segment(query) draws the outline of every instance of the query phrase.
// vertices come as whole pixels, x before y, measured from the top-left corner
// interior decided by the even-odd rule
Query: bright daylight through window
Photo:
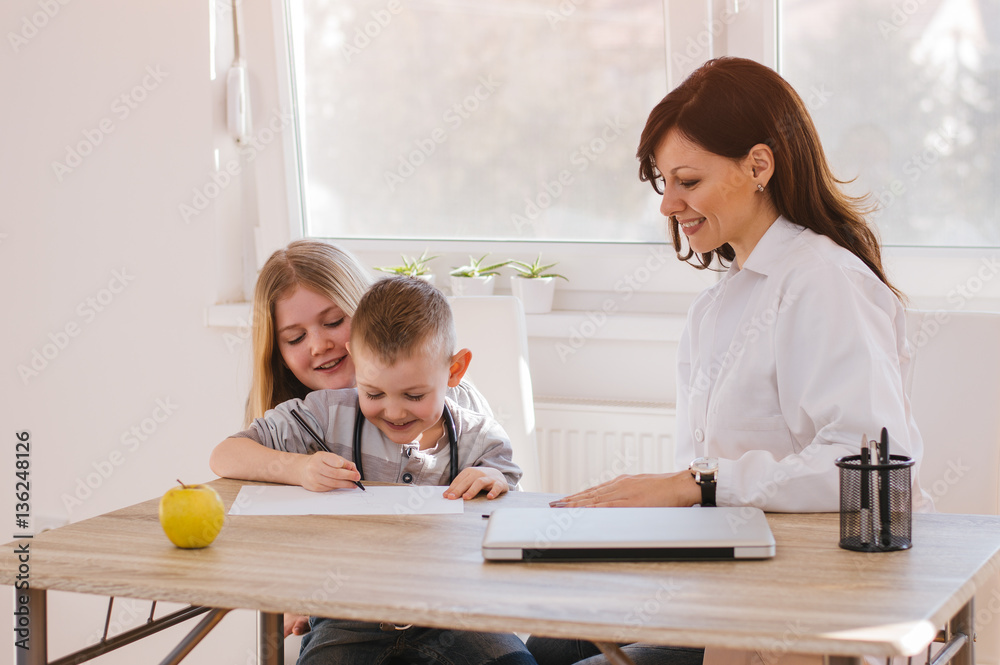
[[[1000,0],[784,0],[780,1],[780,70],[808,103],[838,178],[856,180],[848,186],[853,194],[873,193],[881,207],[874,216],[885,244],[945,246],[1000,246]]]
[[[666,93],[664,7],[663,0],[302,0],[294,3],[300,123],[302,137],[307,235],[328,237],[663,242],[666,231],[650,187],[638,181],[635,153],[639,132],[651,108]],[[873,215],[886,245],[1000,247],[1000,0],[769,0],[778,2],[779,69],[808,103],[835,171],[853,195],[871,194],[880,209]],[[690,2],[684,13],[730,4]],[[742,11],[729,29],[753,30]]]
[[[639,133],[652,106],[666,93],[663,6],[659,0],[592,0],[563,3],[539,0],[304,0],[296,32],[302,35],[299,92],[304,158],[307,235],[348,238],[420,238],[663,242],[664,226],[652,188],[638,180],[635,154]]]

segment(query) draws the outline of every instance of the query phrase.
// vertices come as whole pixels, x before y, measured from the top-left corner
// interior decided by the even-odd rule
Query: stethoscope
[[[446,404],[443,410],[443,418],[448,438],[450,458],[450,471],[449,484],[453,482],[458,472],[458,454],[456,430],[452,415]],[[361,446],[362,429],[366,420],[358,404],[354,428],[353,443],[353,459],[361,480],[365,479],[362,465]]]

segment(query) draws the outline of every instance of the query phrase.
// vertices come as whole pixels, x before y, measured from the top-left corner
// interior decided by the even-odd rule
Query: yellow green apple
[[[225,510],[224,504],[215,489],[207,485],[186,485],[178,481],[180,487],[173,487],[164,494],[159,505],[159,520],[164,531],[173,544],[181,548],[204,548],[212,543],[222,528],[224,522]]]

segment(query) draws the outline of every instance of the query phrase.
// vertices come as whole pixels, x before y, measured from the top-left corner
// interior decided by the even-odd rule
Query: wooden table
[[[159,526],[155,500],[40,534],[30,541],[30,577],[32,588],[32,650],[18,655],[29,665],[45,663],[44,589],[188,603],[213,608],[246,608],[260,611],[265,632],[259,663],[281,663],[281,612],[469,630],[519,632],[606,642],[642,641],[681,646],[715,646],[766,651],[823,654],[841,657],[911,655],[923,652],[945,624],[971,633],[973,592],[1000,570],[1000,517],[914,514],[914,547],[908,551],[866,555],[838,548],[839,523],[837,514],[768,514],[777,544],[777,556],[765,561],[629,563],[484,563],[479,547],[487,523],[481,515],[499,506],[546,505],[549,495],[512,493],[490,503],[483,499],[467,502],[463,515],[358,517],[305,516],[289,517],[230,516],[215,544],[203,550],[180,550],[169,543]],[[0,555],[0,583],[15,584],[19,562],[14,551],[20,541],[6,545]],[[245,481],[218,480],[213,483],[228,507]],[[961,661],[970,663],[971,643],[960,649]]]

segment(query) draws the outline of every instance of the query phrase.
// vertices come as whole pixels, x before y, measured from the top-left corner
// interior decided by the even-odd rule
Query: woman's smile
[[[706,221],[704,217],[700,217],[689,221],[682,221],[678,220],[681,229],[685,235],[690,236],[697,232]]]

